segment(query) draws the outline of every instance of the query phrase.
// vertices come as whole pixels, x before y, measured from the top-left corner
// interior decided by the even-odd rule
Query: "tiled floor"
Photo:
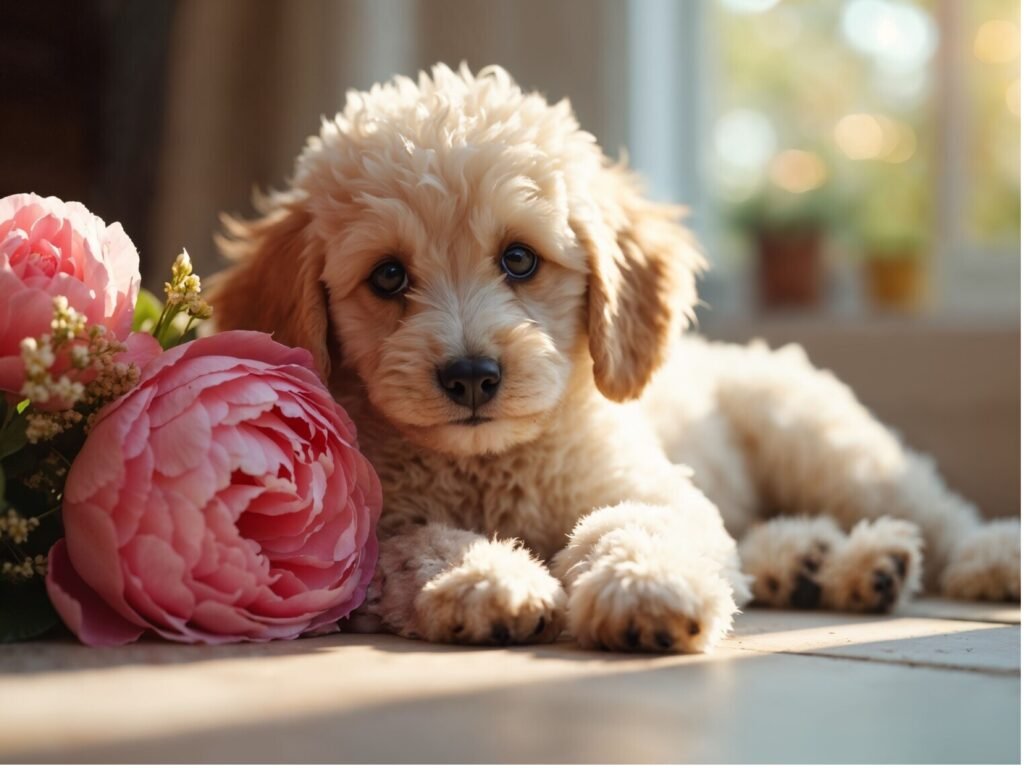
[[[736,635],[714,654],[703,657],[636,657],[582,652],[569,643],[513,649],[465,649],[431,645],[378,636],[335,636],[261,646],[198,648],[147,643],[117,650],[93,650],[58,642],[0,647],[0,761],[479,762],[1020,762],[1020,613],[1019,609],[925,600],[892,617],[752,611],[739,618]]]

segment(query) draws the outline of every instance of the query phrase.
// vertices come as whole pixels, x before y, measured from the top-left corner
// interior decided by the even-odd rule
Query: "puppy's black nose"
[[[495,359],[483,357],[461,358],[450,361],[438,370],[439,383],[447,396],[454,402],[474,409],[492,399],[497,392],[501,379],[501,367]]]

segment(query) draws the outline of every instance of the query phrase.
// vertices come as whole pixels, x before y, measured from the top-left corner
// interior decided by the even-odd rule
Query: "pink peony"
[[[119,224],[108,225],[77,202],[66,203],[54,197],[43,198],[33,194],[19,194],[0,199],[0,390],[19,393],[25,376],[19,345],[23,339],[49,333],[53,312],[52,298],[63,294],[74,309],[85,314],[90,324],[103,324],[121,341],[128,336],[140,281],[138,252]]]
[[[375,528],[382,504],[379,480],[357,447],[354,425],[318,379],[308,351],[285,347],[260,332],[226,332],[171,349],[146,366],[136,389],[103,410],[68,475],[63,506],[65,538],[51,549],[47,588],[52,601],[67,625],[88,645],[110,645],[134,641],[146,630],[175,641],[217,643],[247,640],[264,641],[329,630],[362,602],[375,564],[377,548]]]

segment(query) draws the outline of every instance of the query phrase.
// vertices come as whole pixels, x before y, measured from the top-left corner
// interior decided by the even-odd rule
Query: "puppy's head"
[[[240,262],[215,284],[218,325],[272,331],[281,342],[310,348],[326,379],[332,367],[358,377],[373,408],[413,441],[451,455],[498,452],[539,435],[548,416],[580,381],[593,382],[606,397],[622,401],[639,395],[695,304],[694,273],[702,264],[672,208],[645,201],[625,168],[608,163],[591,135],[581,131],[566,101],[551,106],[540,95],[523,93],[503,70],[491,67],[475,75],[438,66],[415,82],[403,77],[365,93],[349,92],[344,110],[325,124],[299,157],[291,190],[259,201],[263,217],[252,222],[227,221],[221,249]]]

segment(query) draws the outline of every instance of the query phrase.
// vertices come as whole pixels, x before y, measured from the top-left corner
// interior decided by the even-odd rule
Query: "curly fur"
[[[921,531],[935,580],[967,533],[983,530],[974,508],[950,492],[925,459],[906,450],[830,375],[814,370],[799,350],[718,346],[681,334],[696,302],[695,276],[704,265],[680,219],[681,210],[646,201],[630,172],[606,159],[591,135],[581,130],[567,102],[551,105],[537,94],[523,92],[500,67],[473,73],[439,66],[415,81],[402,76],[369,92],[350,92],[342,112],[326,121],[299,156],[289,191],[260,200],[261,219],[226,222],[225,253],[237,261],[214,285],[220,325],[274,331],[282,340],[311,348],[326,380],[358,425],[361,446],[376,467],[386,491],[379,570],[365,610],[392,632],[446,642],[528,642],[553,639],[564,624],[585,645],[635,651],[705,651],[730,630],[733,615],[751,595],[735,541],[763,511],[828,515],[849,530],[860,520],[891,517],[847,534],[823,520],[791,520],[790,544],[753,532],[745,547],[757,585],[774,572],[790,574],[806,543],[825,525],[846,553],[820,587],[836,607],[873,610],[877,595],[864,594],[863,606],[847,597],[886,581],[874,572],[897,568],[905,555],[902,577],[885,588],[894,602],[914,589]],[[462,356],[488,356],[502,361],[498,395],[479,409],[489,421],[462,424],[467,409],[447,399],[436,380],[443,361]],[[498,268],[501,251],[513,241],[533,247],[543,260],[535,278],[510,284]],[[381,299],[366,282],[374,267],[384,259],[400,259],[412,280],[401,299]],[[985,554],[1000,547],[980,544],[967,553],[979,565],[948,583],[991,579]],[[1007,574],[1004,551],[996,552],[1000,574]]]

